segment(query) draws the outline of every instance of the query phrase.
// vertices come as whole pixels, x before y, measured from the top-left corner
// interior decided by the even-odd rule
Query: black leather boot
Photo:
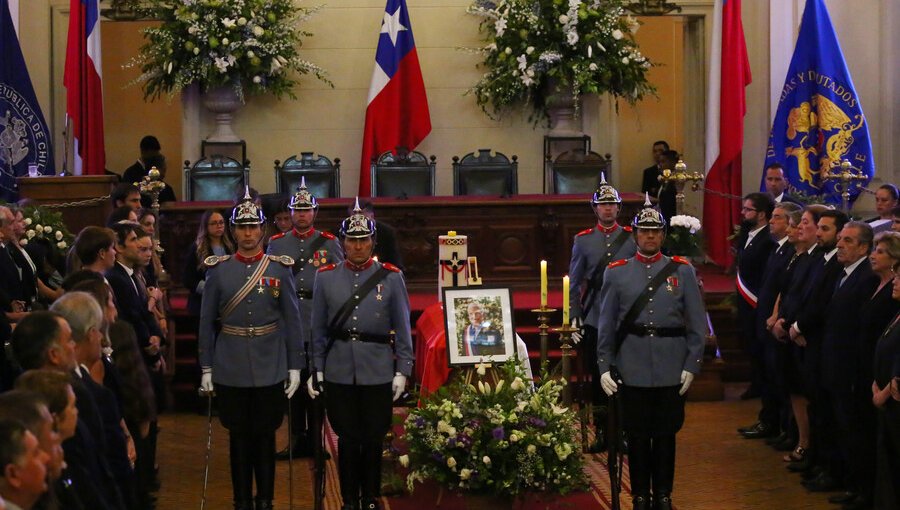
[[[672,510],[671,498],[670,494],[663,494],[659,495],[654,495],[654,510]]]
[[[252,510],[252,485],[253,481],[252,462],[252,455],[251,451],[252,445],[248,444],[247,438],[235,435],[230,435],[229,439],[230,453],[230,463],[234,506],[235,510]]]
[[[235,501],[234,500],[233,505],[234,510],[253,510],[253,506],[250,501]]]
[[[343,439],[339,437],[338,456],[338,465],[341,497],[343,502],[342,510],[358,510],[360,505],[359,501],[360,489],[360,480],[359,471],[361,467],[360,458],[360,447],[359,443]]]
[[[255,510],[273,510],[273,504],[271,500],[264,500],[257,498],[255,501]]]
[[[649,495],[639,495],[637,496],[633,496],[633,510],[651,510],[650,503],[650,499]]]

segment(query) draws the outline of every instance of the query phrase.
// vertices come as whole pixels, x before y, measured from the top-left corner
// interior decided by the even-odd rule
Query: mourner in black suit
[[[748,398],[764,393],[763,369],[764,365],[763,350],[761,339],[757,338],[755,325],[756,321],[758,296],[764,273],[765,263],[775,246],[768,223],[773,211],[774,204],[768,195],[761,193],[752,193],[745,196],[741,210],[742,217],[741,234],[736,242],[738,264],[736,279],[739,334],[745,350],[749,353],[751,362],[751,386],[741,398]],[[764,437],[776,433],[776,423],[766,423],[767,427],[747,437]]]
[[[761,388],[761,407],[756,424],[740,428],[739,432],[749,438],[770,435],[772,427],[782,432],[775,444],[796,440],[789,436],[791,414],[787,390],[782,373],[783,366],[788,352],[785,343],[776,341],[766,326],[775,306],[787,267],[795,253],[794,248],[787,236],[790,214],[801,209],[795,204],[788,203],[775,205],[769,223],[769,231],[774,243],[773,248],[766,260],[758,289],[754,328],[756,341],[761,345],[763,353],[763,384]],[[791,444],[786,448],[791,449],[795,445]]]

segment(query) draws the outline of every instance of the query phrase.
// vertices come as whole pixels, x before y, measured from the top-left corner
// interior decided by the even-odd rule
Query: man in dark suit
[[[766,191],[773,199],[775,203],[790,202],[796,203],[796,200],[787,193],[789,186],[784,174],[784,168],[781,163],[775,162],[768,165],[765,169],[765,183]]]
[[[140,151],[140,158],[123,172],[122,181],[126,183],[130,183],[139,182],[148,172],[152,165],[148,164],[148,159],[152,157],[161,155],[161,146],[157,138],[151,135],[147,135],[142,138],[139,145]]]
[[[676,151],[667,149],[658,156],[658,164],[655,168],[651,167],[644,170],[642,185],[642,193],[647,193],[651,196],[658,199],[658,208],[665,218],[671,219],[676,213],[676,194],[675,187],[672,183],[664,184],[660,182],[658,178],[662,175],[663,170],[669,169],[674,172],[675,166],[680,158]]]
[[[741,233],[737,243],[737,256],[738,260],[736,280],[738,295],[737,304],[739,331],[744,348],[750,355],[752,375],[750,388],[742,395],[742,399],[753,398],[763,392],[763,350],[761,342],[755,335],[756,312],[759,290],[763,278],[765,263],[776,244],[771,236],[768,223],[771,217],[774,205],[772,200],[768,195],[761,193],[752,193],[745,196],[741,210],[742,216]],[[775,423],[763,423],[758,429],[743,434],[750,439],[771,436],[776,429]]]
[[[846,494],[843,509],[848,510],[870,509],[874,500],[875,458],[866,458],[865,441],[870,440],[868,436],[875,427],[874,409],[870,402],[863,401],[863,406],[855,395],[861,391],[871,391],[868,387],[858,388],[861,347],[858,335],[860,328],[860,308],[871,297],[880,282],[867,260],[872,247],[873,229],[865,222],[854,221],[846,224],[839,233],[836,257],[842,268],[833,287],[821,289],[824,294],[830,293],[831,297],[824,309],[821,355],[821,385],[835,419],[837,450],[846,474],[844,478],[849,493],[855,495],[852,499]]]
[[[642,177],[642,193],[647,193],[655,197],[658,193],[660,184],[658,180],[661,171],[662,157],[663,153],[670,150],[669,144],[663,140],[657,140],[652,147],[653,165],[643,170]]]
[[[780,443],[789,443],[785,449],[793,449],[795,438],[789,436],[790,408],[787,392],[782,373],[784,361],[787,355],[786,344],[776,341],[769,331],[766,321],[772,314],[786,269],[795,252],[787,236],[790,214],[800,210],[799,206],[793,203],[783,202],[774,207],[769,223],[769,232],[775,242],[773,250],[766,261],[757,297],[755,332],[757,341],[763,346],[763,383],[761,395],[761,407],[756,424],[741,428],[737,431],[744,435],[759,428],[762,424],[775,425],[783,432],[778,439],[772,441],[775,447],[781,449]]]
[[[141,227],[132,223],[121,223],[115,225],[113,229],[116,234],[116,264],[104,273],[115,296],[119,318],[131,324],[134,328],[146,362],[149,369],[158,364],[160,359],[160,349],[164,340],[164,335],[152,313],[148,308],[148,294],[138,271],[142,261],[138,239],[147,235]]]
[[[503,354],[505,349],[502,332],[496,329],[492,328],[489,322],[485,321],[482,306],[476,302],[471,302],[467,308],[467,312],[469,319],[469,324],[463,332],[463,350],[462,354],[466,356],[486,356]]]

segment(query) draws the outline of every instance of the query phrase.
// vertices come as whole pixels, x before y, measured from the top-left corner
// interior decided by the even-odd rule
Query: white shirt
[[[139,289],[137,287],[133,277],[134,273],[134,269],[131,268],[117,260],[116,263],[122,267],[125,271],[129,277],[131,281],[136,294],[140,295]]]
[[[868,258],[864,256],[859,259],[855,262],[845,267],[843,271],[843,275],[838,286],[839,288],[845,282],[849,275],[853,273],[860,264]]]
[[[836,253],[838,248],[834,248],[823,256],[824,259],[826,263],[830,261],[830,260]]]
[[[783,192],[773,199],[776,204],[782,202],[784,197],[784,192]]]
[[[778,249],[779,249],[784,246],[784,245],[788,240],[788,236],[786,235],[780,239],[776,241],[778,245]]]

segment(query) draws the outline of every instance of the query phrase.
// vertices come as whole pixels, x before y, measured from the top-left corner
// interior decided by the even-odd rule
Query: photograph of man
[[[466,311],[469,323],[462,332],[460,354],[462,356],[481,356],[500,355],[506,352],[501,329],[494,329],[490,321],[485,319],[485,312],[481,304],[473,301],[468,304]]]

